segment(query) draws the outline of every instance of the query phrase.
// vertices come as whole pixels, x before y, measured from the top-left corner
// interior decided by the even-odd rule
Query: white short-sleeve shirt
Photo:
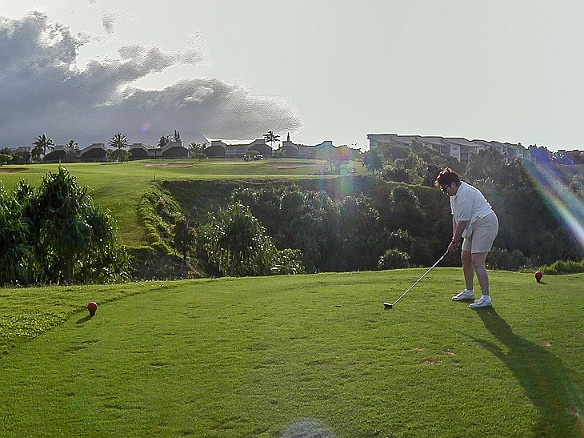
[[[478,189],[467,183],[462,182],[458,188],[456,195],[450,197],[451,212],[456,222],[465,221],[469,221],[469,224],[463,233],[463,237],[467,236],[472,228],[472,224],[479,218],[485,217],[493,212],[492,208],[484,196]]]

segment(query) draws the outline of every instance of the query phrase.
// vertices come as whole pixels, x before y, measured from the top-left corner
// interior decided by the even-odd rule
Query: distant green
[[[584,362],[582,358],[584,303],[584,274],[546,276],[537,284],[532,273],[491,272],[494,309],[475,311],[450,299],[463,279],[459,268],[436,268],[391,310],[384,310],[381,302],[398,298],[426,269],[249,278],[132,283],[124,285],[26,289],[0,289],[0,347],[5,354],[0,360],[0,436],[136,436],[259,437],[294,436],[291,431],[313,432],[313,436],[374,437],[580,437],[584,429]],[[92,299],[100,304],[96,315],[91,319],[83,306]]]

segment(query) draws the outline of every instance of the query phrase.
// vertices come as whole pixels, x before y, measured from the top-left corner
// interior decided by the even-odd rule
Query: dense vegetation
[[[384,156],[375,177],[348,176],[327,180],[325,186],[319,180],[254,182],[246,181],[224,182],[168,181],[161,184],[162,196],[175,200],[186,219],[195,228],[208,222],[207,211],[230,202],[246,205],[278,248],[292,248],[300,251],[302,262],[307,272],[385,269],[429,265],[444,251],[444,242],[448,242],[451,232],[448,198],[440,195],[431,187],[435,177],[443,166],[453,165],[452,160],[426,148],[408,150],[389,146],[376,151],[376,156]],[[576,198],[582,200],[584,175],[579,168],[545,162],[538,164],[516,161],[507,164],[497,151],[485,150],[473,156],[467,166],[459,166],[464,179],[481,189],[499,216],[501,227],[488,261],[491,268],[516,270],[525,267],[541,266],[560,260],[581,260],[584,250],[550,206],[533,176],[544,164],[562,168],[566,177],[560,183],[573,192]],[[456,257],[450,256],[444,264],[458,264]]]
[[[238,174],[202,179],[215,165],[227,170],[228,164],[196,162],[188,173],[186,168],[164,169],[164,177],[140,181],[138,173],[126,183],[99,185],[96,193],[112,206],[120,203],[106,196],[120,196],[133,200],[142,231],[139,245],[130,246],[134,278],[174,278],[237,275],[261,275],[279,273],[368,270],[430,265],[443,253],[451,233],[448,199],[432,187],[435,176],[442,167],[451,165],[468,181],[481,189],[499,216],[501,227],[488,261],[491,268],[516,270],[525,267],[539,267],[561,260],[578,262],[583,256],[583,249],[545,198],[545,191],[534,176],[547,169],[562,170],[554,180],[571,193],[579,204],[584,197],[582,168],[543,160],[537,163],[515,161],[507,164],[497,151],[485,150],[473,156],[466,167],[427,148],[415,146],[411,148],[382,147],[365,155],[364,164],[373,175],[366,176],[354,168],[343,176],[310,176],[320,165],[311,161],[304,178],[244,177],[247,168],[265,176],[277,168],[261,163],[231,164]],[[3,191],[3,226],[0,230],[6,263],[2,284],[18,284],[98,281],[98,276],[114,279],[127,273],[127,255],[117,240],[96,265],[87,264],[72,246],[65,252],[73,258],[69,260],[48,249],[56,246],[36,247],[36,263],[28,263],[28,272],[23,271],[21,260],[33,261],[34,244],[22,244],[18,233],[30,233],[35,230],[19,200],[20,193],[34,193],[33,189],[24,182],[10,195]],[[117,178],[127,164],[102,167],[108,178]],[[458,265],[457,256],[448,256],[443,265]],[[41,274],[39,260],[45,261],[46,269]],[[124,195],[122,187],[130,189],[133,193]],[[78,241],[90,247],[92,242]]]
[[[162,197],[174,199],[192,227],[202,226],[210,219],[202,212],[235,201],[247,206],[278,248],[290,248],[300,250],[302,262],[307,272],[385,269],[431,264],[444,250],[444,242],[448,242],[451,231],[448,199],[429,187],[384,182],[374,177],[347,177],[329,180],[323,189],[321,181],[309,180],[293,182],[271,181],[261,183],[248,181],[226,182],[168,181],[162,184]],[[534,267],[552,263],[557,260],[578,260],[582,258],[582,249],[567,229],[552,212],[542,194],[535,185],[523,163],[516,162],[500,167],[498,174],[493,173],[497,180],[490,178],[472,180],[487,196],[500,218],[501,228],[488,262],[492,268],[515,270],[524,267]],[[458,264],[456,257],[450,256],[445,264]],[[192,202],[194,193],[198,202]]]
[[[109,214],[93,204],[85,189],[77,185],[75,178],[61,167],[56,173],[48,173],[36,189],[21,180],[11,196],[0,187],[0,278],[0,284],[46,284],[106,282],[129,278],[129,260],[125,249],[118,240],[114,222]]]

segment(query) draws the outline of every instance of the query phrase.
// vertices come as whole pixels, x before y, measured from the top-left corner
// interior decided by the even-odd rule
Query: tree
[[[168,135],[162,135],[159,140],[158,145],[159,147],[163,147],[164,146],[172,141],[172,137]]]
[[[109,144],[112,146],[118,149],[122,149],[130,145],[129,144],[129,143],[125,135],[124,135],[120,133],[117,133],[110,139]]]
[[[275,142],[277,143],[281,141],[279,140],[280,136],[275,134],[274,133],[274,132],[270,130],[268,133],[264,134],[265,141],[268,143],[270,143],[270,146],[273,150],[273,143]]]
[[[67,146],[68,147],[73,150],[77,151],[79,150],[78,143],[71,139],[71,140],[68,141]]]
[[[238,202],[230,204],[225,210],[220,210],[213,222],[213,244],[214,250],[218,256],[220,269],[229,276],[242,275],[250,266],[257,250],[260,248],[261,239],[264,233],[264,229],[248,208]]]
[[[418,198],[412,189],[403,185],[396,185],[391,191],[387,205],[388,212],[387,217],[387,227],[390,231],[403,230],[407,231],[412,235],[423,235],[425,232],[430,238],[431,230],[427,230],[426,214]]]
[[[468,182],[473,183],[482,180],[500,181],[500,177],[502,170],[505,166],[505,158],[498,150],[490,146],[489,148],[482,150],[477,153],[470,156],[465,177],[466,176],[470,181]]]
[[[370,200],[362,194],[356,197],[348,196],[339,202],[339,227],[342,253],[343,270],[366,270],[375,268],[380,254],[384,251],[387,239],[383,231],[378,212],[371,204]]]
[[[0,166],[10,163],[13,159],[13,156],[8,154],[0,153]]]
[[[191,156],[195,156],[200,157],[202,153],[203,156],[204,155],[204,151],[206,147],[206,143],[199,144],[195,142],[191,142],[188,146],[189,154]]]
[[[15,197],[9,196],[4,190],[0,185],[0,267],[0,285],[12,283],[15,284],[23,284],[24,263],[28,249],[26,239],[26,227],[21,215],[21,208]]]
[[[271,272],[273,262],[278,253],[276,248],[260,223],[252,214],[249,208],[238,202],[232,202],[226,208],[221,210],[211,218],[210,226],[206,230],[206,247],[210,260],[215,263],[222,274],[232,276],[255,275],[265,275]]]
[[[23,164],[30,163],[32,155],[30,151],[21,149],[16,149],[18,150],[10,150],[10,152],[3,152],[9,155],[12,155],[13,159],[12,160],[12,164]]]
[[[179,131],[175,130],[174,132],[173,141],[176,142],[180,142],[182,141],[180,135]]]
[[[392,181],[408,183],[409,184],[423,184],[427,179],[427,174],[428,166],[418,155],[411,151],[404,157],[395,159],[392,163],[388,163],[384,166],[383,173],[384,179]]]
[[[111,150],[107,151],[107,156],[110,161],[120,162],[124,162],[127,161],[130,156],[130,151],[125,150],[121,149],[117,149],[115,150]]]
[[[113,279],[126,276],[129,260],[124,247],[118,241],[111,217],[93,204],[85,187],[78,186],[75,177],[62,167],[55,173],[48,173],[43,179],[37,191],[24,186],[20,187],[16,193],[17,199],[21,199],[23,204],[23,216],[29,225],[28,241],[34,246],[33,259],[31,267],[34,271],[33,276],[37,282],[71,283],[75,281],[84,282],[98,279],[109,281]]]
[[[182,217],[176,220],[174,228],[174,243],[175,251],[177,251],[182,255],[184,264],[187,265],[187,259],[188,255],[192,248],[196,240],[196,236],[195,229],[189,226],[186,218]]]
[[[47,133],[42,133],[44,134],[39,135],[36,140],[32,143],[34,147],[32,151],[31,151],[34,158],[38,158],[42,155],[46,155],[47,150],[52,150],[54,145],[54,141],[45,134]]]
[[[375,174],[383,169],[383,162],[377,150],[374,149],[367,152],[363,155],[363,161],[365,166],[367,170]]]

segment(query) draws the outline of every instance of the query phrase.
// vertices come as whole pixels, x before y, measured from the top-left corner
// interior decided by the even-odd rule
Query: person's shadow
[[[579,389],[573,384],[570,372],[558,357],[553,354],[547,347],[539,346],[515,334],[507,322],[499,316],[494,308],[487,308],[477,312],[487,329],[505,346],[506,350],[501,349],[498,345],[485,340],[475,339],[477,343],[491,352],[505,364],[512,372],[539,413],[540,419],[534,430],[534,437],[553,437],[584,436],[584,397]]]

